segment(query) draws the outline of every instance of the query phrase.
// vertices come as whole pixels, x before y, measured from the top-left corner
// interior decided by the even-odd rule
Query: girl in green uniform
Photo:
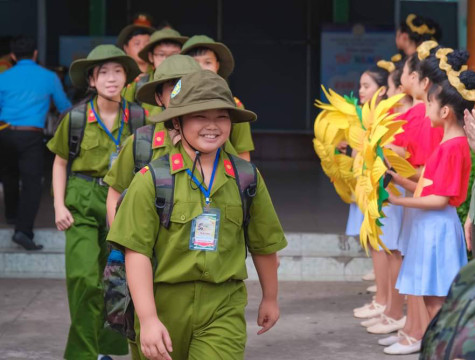
[[[123,337],[116,333],[104,328],[104,304],[102,288],[102,276],[108,254],[105,240],[107,232],[106,219],[106,200],[108,188],[102,179],[118,154],[124,141],[130,134],[138,115],[144,121],[144,110],[136,105],[133,107],[119,96],[124,86],[138,75],[140,71],[135,61],[114,45],[100,45],[91,51],[87,58],[74,61],[70,68],[71,81],[76,87],[84,89],[88,87],[95,93],[92,97],[74,106],[72,110],[66,114],[53,137],[46,146],[56,155],[53,166],[53,180],[55,219],[57,229],[66,233],[66,277],[71,323],[65,354],[65,359],[96,360],[100,354],[127,354],[127,343]]]
[[[172,91],[169,106],[153,120],[165,122],[180,132],[181,140],[171,147],[164,166],[164,157],[154,160],[135,175],[108,235],[108,241],[124,249],[127,280],[140,324],[136,339],[141,351],[137,359],[199,360],[206,359],[243,359],[246,340],[245,306],[248,302],[244,281],[247,277],[245,258],[248,250],[252,256],[262,286],[262,297],[257,320],[261,334],[272,328],[279,318],[279,307],[277,301],[277,252],[288,245],[262,177],[250,163],[225,152],[222,148],[229,136],[232,124],[253,121],[257,116],[252,112],[237,108],[230,89],[222,78],[207,69],[182,76]],[[165,173],[172,177],[173,205],[172,210],[157,215],[156,182]],[[246,176],[255,178],[248,211],[244,211],[243,203],[249,200],[240,189]],[[238,163],[246,168],[245,172],[239,169]]]

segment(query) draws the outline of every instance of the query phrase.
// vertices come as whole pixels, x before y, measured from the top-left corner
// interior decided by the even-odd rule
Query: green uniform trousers
[[[238,360],[244,359],[244,353],[247,336],[246,332],[245,309],[247,302],[247,291],[243,281],[230,281],[219,284],[200,282],[191,282],[175,284],[156,284],[155,299],[159,319],[166,327],[172,340],[173,352],[170,354],[173,360],[233,359]],[[137,339],[137,348],[132,352],[134,360],[146,360],[140,349],[140,331],[136,325]],[[137,356],[136,351],[140,354]]]
[[[69,360],[97,360],[98,354],[110,354],[123,355],[128,353],[127,343],[124,337],[118,333],[104,327],[104,300],[102,284],[103,273],[108,254],[106,242],[107,229],[106,224],[106,200],[108,188],[97,183],[72,176],[68,180],[65,204],[74,217],[74,223],[66,232],[66,246],[65,250],[66,266],[66,280],[71,321],[66,349],[64,357]]]

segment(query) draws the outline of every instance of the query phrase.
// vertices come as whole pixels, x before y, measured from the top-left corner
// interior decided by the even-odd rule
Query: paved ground
[[[249,281],[248,286],[249,295],[248,318],[248,342],[246,359],[272,360],[353,359],[375,360],[392,358],[382,353],[382,348],[376,344],[377,337],[366,333],[352,316],[351,309],[364,303],[371,296],[363,292],[368,283],[328,283],[282,282],[280,294],[281,318],[277,326],[268,333],[260,336],[255,335],[257,328],[255,324],[260,291],[258,283]],[[68,314],[64,280],[0,279],[0,359],[14,360],[19,359],[56,360],[61,358],[66,339],[69,319]],[[416,360],[417,355],[394,357],[399,360]],[[115,357],[122,360],[129,359],[128,357]]]

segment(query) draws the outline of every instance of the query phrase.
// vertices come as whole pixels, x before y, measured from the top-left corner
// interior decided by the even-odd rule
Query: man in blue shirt
[[[3,181],[5,205],[5,214],[8,223],[15,225],[15,231],[12,240],[28,250],[37,250],[43,247],[33,242],[33,225],[39,207],[41,196],[41,183],[43,172],[43,155],[44,147],[43,130],[52,99],[57,109],[62,112],[72,105],[65,95],[61,82],[55,73],[35,64],[37,54],[35,40],[21,36],[11,40],[12,59],[18,63],[10,69],[0,74],[0,124],[5,123],[9,125],[5,130],[0,131],[0,148],[4,165]],[[18,181],[21,180],[21,192]]]

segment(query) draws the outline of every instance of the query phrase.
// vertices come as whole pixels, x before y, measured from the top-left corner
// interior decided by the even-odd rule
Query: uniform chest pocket
[[[238,227],[242,227],[243,221],[243,211],[242,206],[232,205],[226,205],[226,220],[238,226]]]
[[[243,232],[242,228],[243,224],[243,211],[241,205],[232,205],[226,204],[224,214],[220,214],[222,219],[220,229],[219,242],[218,246],[222,252],[224,249],[225,251],[234,249],[240,246],[241,241],[240,241],[243,236]]]
[[[180,251],[187,251],[189,248],[189,244],[192,220],[203,212],[203,208],[201,202],[179,202],[173,205],[172,213],[170,217],[170,224],[168,240],[169,245]]]
[[[81,144],[81,148],[85,150],[86,151],[94,149],[99,147],[99,140],[97,137],[93,136],[85,136],[82,141]]]

